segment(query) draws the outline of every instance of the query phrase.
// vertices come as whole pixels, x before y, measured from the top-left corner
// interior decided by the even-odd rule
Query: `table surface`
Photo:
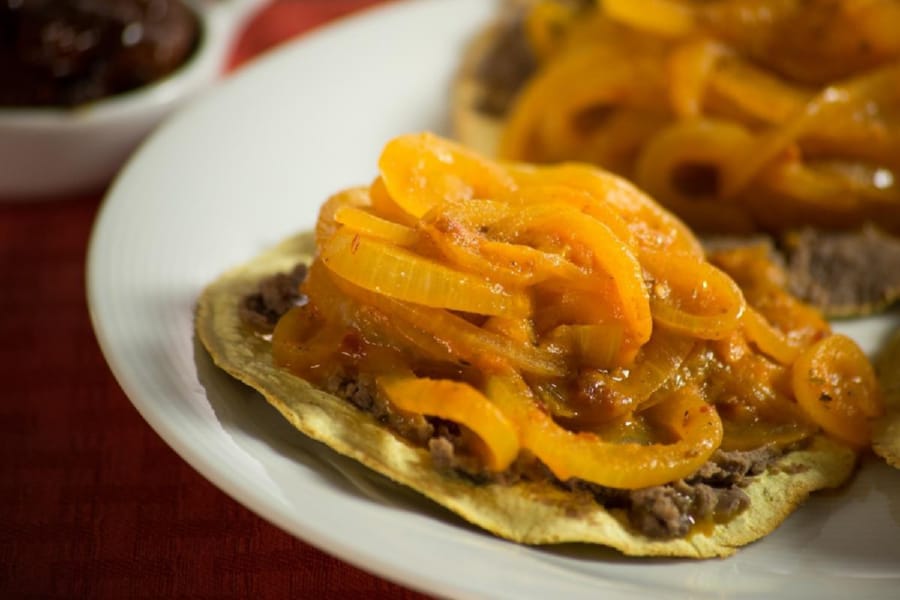
[[[85,297],[85,263],[87,242],[103,194],[37,203],[0,202],[0,375],[6,392],[0,395],[0,597],[273,597],[359,597],[422,598],[419,594],[353,567],[281,531],[226,496],[187,465],[145,423],[120,389],[102,356],[90,324]],[[238,70],[260,52],[334,18],[376,4],[382,0],[284,0],[267,5],[249,24],[236,46],[229,67]]]

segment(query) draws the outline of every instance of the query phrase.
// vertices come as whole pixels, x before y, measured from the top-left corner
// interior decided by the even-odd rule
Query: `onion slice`
[[[529,298],[522,292],[509,292],[500,284],[490,282],[480,277],[457,271],[437,262],[420,256],[401,248],[362,236],[342,227],[321,248],[321,260],[333,273],[363,288],[392,298],[426,306],[462,311],[476,314],[520,316],[527,314],[530,308]]]

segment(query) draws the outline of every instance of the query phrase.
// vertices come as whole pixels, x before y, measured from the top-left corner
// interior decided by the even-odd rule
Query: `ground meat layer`
[[[507,485],[522,481],[550,481],[574,492],[581,492],[606,508],[623,510],[631,527],[637,532],[653,539],[668,539],[686,536],[697,523],[724,523],[750,507],[750,498],[744,490],[754,477],[763,473],[783,452],[772,445],[750,451],[716,451],[708,462],[690,477],[667,484],[635,490],[624,490],[604,487],[581,480],[560,481],[534,456],[524,452],[503,474],[487,473],[469,450],[467,431],[456,424],[421,416],[399,413],[376,398],[373,385],[338,380],[338,385],[330,385],[328,391],[351,402],[389,426],[396,432],[412,442],[429,450],[435,468],[471,480],[474,484],[493,483]]]
[[[869,313],[885,307],[900,298],[900,239],[882,232],[871,226],[857,231],[835,232],[806,229],[788,236],[784,245],[790,290],[799,297],[824,309],[831,316],[842,316]]]
[[[751,499],[743,489],[756,476],[762,474],[782,452],[772,445],[750,451],[716,451],[708,462],[689,478],[663,485],[634,490],[613,489],[581,481],[567,482],[568,488],[590,492],[604,507],[624,509],[630,525],[645,536],[657,539],[666,539],[686,536],[696,524],[707,522],[726,522],[749,507]]]
[[[239,305],[240,317],[242,321],[257,330],[266,331],[273,329],[279,318],[291,308],[301,302],[302,298],[299,287],[306,276],[307,268],[305,264],[299,264],[290,273],[280,273],[264,279],[259,283],[258,288],[255,292],[245,297]]]
[[[550,481],[611,509],[622,509],[634,531],[651,538],[662,539],[684,537],[699,522],[725,522],[747,508],[751,500],[743,489],[755,476],[764,472],[782,452],[773,447],[743,452],[718,450],[706,464],[690,477],[664,485],[635,490],[612,489],[580,480],[560,481],[534,456],[524,451],[510,468],[499,474],[486,472],[470,450],[471,433],[456,423],[397,410],[376,394],[374,380],[369,376],[340,372],[328,378],[323,385],[325,391],[348,401],[415,445],[429,449],[435,468],[471,480],[473,484],[492,483],[509,485],[519,481]],[[261,282],[257,291],[247,296],[240,304],[241,318],[251,327],[270,330],[284,312],[301,300],[299,286],[306,274],[306,268],[302,264],[289,274],[278,274]]]
[[[507,16],[503,23],[499,24],[496,35],[484,57],[476,65],[474,75],[481,85],[481,94],[477,101],[476,110],[491,117],[501,117],[507,113],[520,89],[534,72],[537,66],[536,58],[527,41],[524,29],[524,13],[517,9]]]
[[[537,58],[528,41],[525,20],[530,6],[534,4],[534,0],[506,0],[505,5],[500,12],[501,18],[492,32],[491,43],[475,67],[473,75],[480,85],[481,94],[475,107],[480,113],[494,117],[502,117],[509,111],[516,96],[538,68]],[[577,12],[585,12],[594,8],[594,0],[553,0],[565,8]]]

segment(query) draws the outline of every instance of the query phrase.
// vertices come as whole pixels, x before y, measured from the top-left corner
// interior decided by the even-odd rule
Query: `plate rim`
[[[250,512],[284,532],[362,571],[431,597],[436,597],[433,578],[422,576],[415,568],[403,568],[375,553],[361,553],[356,547],[333,538],[323,537],[273,502],[261,499],[228,475],[226,469],[179,437],[158,413],[153,413],[141,398],[142,393],[128,375],[124,366],[116,359],[112,337],[105,321],[98,311],[97,266],[101,252],[102,236],[120,189],[128,179],[130,173],[139,167],[148,147],[152,146],[161,137],[220,96],[228,94],[230,89],[247,85],[244,81],[258,77],[257,73],[273,68],[277,62],[346,29],[371,25],[372,21],[416,8],[425,12],[432,6],[467,3],[466,11],[479,4],[479,0],[389,0],[384,3],[370,5],[332,19],[261,53],[200,96],[168,117],[150,133],[124,164],[101,199],[88,240],[85,262],[85,284],[87,305],[91,326],[106,363],[131,405],[161,440],[202,477]],[[447,591],[457,596],[473,597],[471,589],[441,581]],[[482,4],[498,4],[498,0],[480,0]]]
[[[203,477],[251,512],[286,532],[323,551],[362,570],[400,585],[432,596],[436,594],[435,585],[439,583],[441,595],[490,597],[482,590],[474,590],[449,579],[438,580],[422,573],[413,566],[399,565],[377,554],[362,552],[357,548],[336,538],[323,538],[276,502],[269,502],[254,495],[253,491],[236,480],[217,462],[197,449],[171,429],[159,413],[153,413],[145,402],[136,400],[143,395],[139,387],[129,376],[127,368],[116,360],[113,340],[104,318],[99,312],[98,267],[103,234],[111,217],[113,202],[119,202],[120,190],[128,180],[130,173],[140,167],[145,148],[154,145],[156,140],[211,102],[234,87],[247,85],[244,81],[256,77],[255,73],[270,69],[283,56],[303,52],[303,48],[331,36],[334,32],[371,23],[375,19],[414,7],[427,12],[429,6],[450,5],[453,0],[401,0],[368,7],[331,21],[287,43],[268,51],[221,83],[216,89],[180,111],[155,131],[129,161],[111,186],[101,202],[89,240],[86,258],[86,289],[90,320],[105,360],[129,401],[162,440]],[[484,6],[497,2],[484,0],[458,0],[453,4],[489,13],[490,9]],[[678,596],[700,597],[699,590],[671,590]],[[617,586],[618,597],[633,597],[641,594]],[[624,585],[628,582],[603,580],[607,583]],[[207,282],[196,282],[200,286]]]

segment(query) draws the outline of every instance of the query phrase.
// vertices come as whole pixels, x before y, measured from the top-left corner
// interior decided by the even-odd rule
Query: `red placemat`
[[[39,204],[0,204],[0,410],[0,598],[147,597],[211,597],[418,598],[422,596],[335,559],[277,529],[226,496],[189,467],[142,420],[115,381],[100,352],[90,324],[85,297],[84,270],[87,242],[100,197],[81,197]],[[378,0],[296,0],[276,3],[264,9],[240,38],[231,65],[239,67],[263,50],[335,17],[376,4]]]

